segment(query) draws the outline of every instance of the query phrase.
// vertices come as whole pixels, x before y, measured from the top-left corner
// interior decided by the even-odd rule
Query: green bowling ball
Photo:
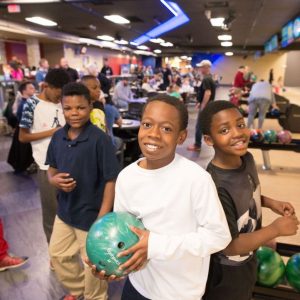
[[[123,257],[117,257],[118,253],[127,249],[136,244],[139,240],[138,236],[130,230],[129,225],[143,229],[145,229],[141,221],[131,214],[126,212],[113,212],[105,215],[94,222],[88,233],[86,241],[86,247],[87,255],[92,264],[96,265],[98,271],[102,270],[106,271],[106,275],[115,275],[119,277],[123,275],[122,271],[118,270],[119,266],[127,261],[132,255],[130,255]]]
[[[268,247],[262,246],[257,250],[256,254],[258,263],[257,270],[257,284],[268,287],[274,287],[278,285],[283,279],[285,274],[285,266],[283,261],[281,257],[277,252],[272,249]]]
[[[286,277],[288,282],[296,291],[300,292],[300,253],[296,253],[298,254],[295,254],[291,257],[289,259],[286,266]]]
[[[264,132],[264,141],[268,143],[273,143],[277,141],[277,134],[275,130],[268,130]]]

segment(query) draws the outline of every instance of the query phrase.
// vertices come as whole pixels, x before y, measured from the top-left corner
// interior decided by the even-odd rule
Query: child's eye
[[[172,130],[172,128],[168,127],[162,127],[162,130],[166,132],[171,132]]]
[[[242,129],[246,127],[245,123],[242,123],[238,125],[239,128],[243,128]]]
[[[71,109],[68,107],[64,107],[63,110],[65,111],[69,111]]]
[[[227,134],[229,131],[229,129],[227,128],[222,128],[220,131],[221,134]]]
[[[147,122],[143,122],[142,125],[144,128],[150,128],[151,126],[151,124]]]

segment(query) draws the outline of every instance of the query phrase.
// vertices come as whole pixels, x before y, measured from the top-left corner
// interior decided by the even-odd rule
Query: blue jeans
[[[146,298],[136,291],[136,290],[131,283],[128,277],[127,279],[124,286],[122,294],[121,300],[151,300],[147,298]]]

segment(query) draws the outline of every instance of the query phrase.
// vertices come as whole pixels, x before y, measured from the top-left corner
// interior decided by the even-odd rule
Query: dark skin
[[[246,126],[243,117],[237,109],[233,108],[221,111],[215,114],[212,119],[210,133],[204,136],[205,141],[209,146],[213,146],[215,150],[215,155],[212,161],[214,165],[224,169],[236,169],[241,166],[242,162],[241,157],[246,154],[249,140],[249,130]],[[295,210],[291,204],[287,202],[275,200],[265,196],[261,196],[261,200],[262,206],[270,209],[281,216],[274,221],[269,225],[259,230],[249,233],[240,234],[237,238],[233,239],[223,252],[227,255],[241,255],[246,254],[273,239],[280,236],[287,236],[296,234],[298,228],[299,222],[295,214]]]

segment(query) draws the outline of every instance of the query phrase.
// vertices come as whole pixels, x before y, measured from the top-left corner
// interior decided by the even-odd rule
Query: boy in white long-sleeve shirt
[[[131,229],[139,236],[140,241],[128,250],[122,252],[122,256],[132,253],[133,255],[121,268],[126,270],[129,275],[123,290],[122,300],[142,300],[146,299],[159,300],[199,300],[203,296],[207,279],[209,263],[211,254],[225,248],[230,241],[230,235],[223,210],[217,195],[215,186],[209,174],[197,164],[175,153],[176,146],[184,142],[187,135],[188,114],[185,105],[173,96],[159,95],[147,102],[142,118],[141,125],[138,136],[140,147],[144,157],[130,165],[121,172],[117,180],[114,211],[127,211],[135,215],[142,220],[147,230]],[[98,277],[103,278],[105,274],[102,270]],[[112,275],[109,280],[116,279]]]

